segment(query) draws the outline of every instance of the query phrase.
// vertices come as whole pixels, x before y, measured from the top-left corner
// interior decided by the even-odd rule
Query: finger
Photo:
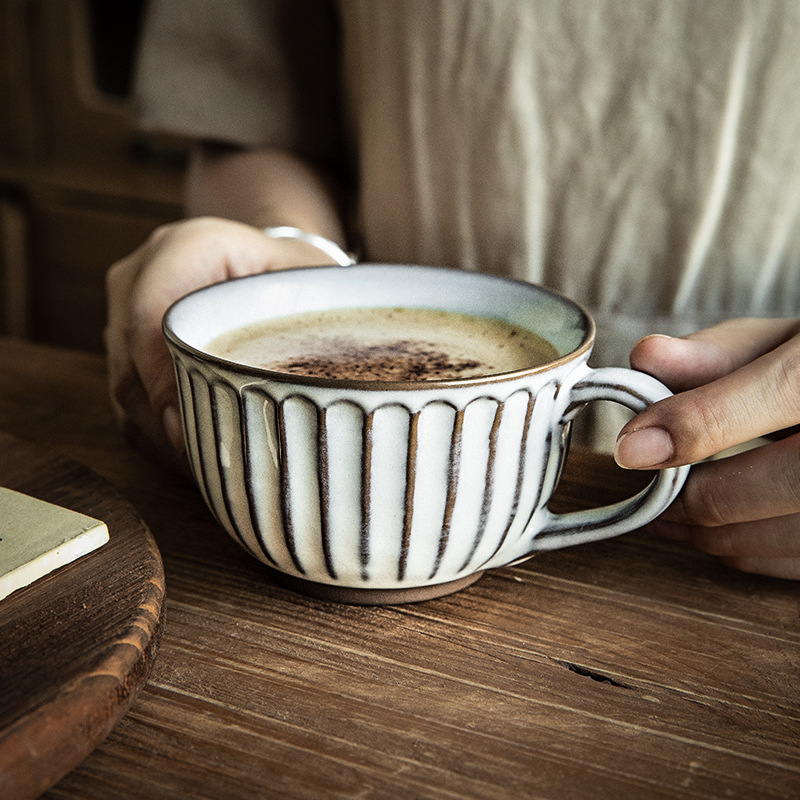
[[[616,458],[622,467],[639,469],[672,466],[697,462],[733,446],[772,432],[790,427],[800,421],[800,337],[795,337],[751,362],[711,382],[668,398],[645,409],[623,428],[617,441]]]
[[[684,391],[713,381],[742,367],[786,342],[798,333],[798,320],[749,318],[726,321],[720,325],[679,338],[657,335],[648,336],[636,343],[630,355],[631,367],[652,375],[662,381],[674,392]]]
[[[722,563],[739,571],[795,580],[800,579],[800,515],[789,515],[784,517],[712,528],[686,525],[659,519],[649,524],[650,530],[668,540],[681,543],[695,548],[710,555]]]
[[[177,404],[177,394],[171,358],[165,341],[161,333],[160,320],[165,310],[159,306],[131,317],[130,327],[127,336],[129,352],[135,368],[135,383],[143,387],[149,405],[154,413],[160,418],[166,408]]]
[[[675,523],[660,519],[650,524],[654,532],[666,539],[687,544],[713,556],[732,558],[800,558],[800,515],[793,514],[782,517],[735,524],[712,528]]]
[[[138,276],[142,261],[141,248],[129,256],[115,263],[106,274],[106,291],[108,314],[103,336],[106,356],[111,404],[118,422],[123,422],[129,403],[128,398],[133,392],[138,379],[125,339],[125,313],[132,286]]]
[[[800,555],[797,544],[800,521],[795,517],[781,521],[781,525],[786,524],[786,529],[775,531],[775,520],[769,520],[767,527],[759,525],[754,529],[752,523],[746,523],[729,530],[723,528],[701,531],[670,523],[655,520],[648,526],[653,532],[668,540],[682,543],[707,553],[723,564],[740,571],[774,577],[796,580],[800,579]]]
[[[132,382],[125,400],[125,414],[121,421],[121,427],[130,445],[149,457],[175,465],[182,463],[181,458],[186,454],[181,430],[177,434],[168,428],[154,415],[144,388],[140,382]]]
[[[758,558],[734,557],[732,558],[719,558],[720,562],[728,566],[743,572],[761,575],[769,577],[793,580],[800,580],[800,558]]]
[[[141,251],[137,251],[129,257],[116,264],[109,270],[106,280],[109,314],[104,336],[107,358],[108,380],[111,405],[118,423],[132,446],[148,454],[167,458],[183,452],[182,433],[166,426],[167,440],[164,435],[165,431],[155,417],[147,394],[128,350],[124,328],[125,311],[132,286],[138,276],[143,255]]]
[[[714,527],[784,516],[800,512],[800,434],[729,457],[696,465],[692,470],[679,496],[663,514],[663,518],[674,523],[699,526]]]

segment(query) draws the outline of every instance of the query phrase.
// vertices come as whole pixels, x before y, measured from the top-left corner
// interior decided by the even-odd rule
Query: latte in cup
[[[295,314],[250,324],[226,333],[214,339],[208,347],[208,352],[240,364],[311,377],[375,381],[414,381],[453,380],[501,374],[540,366],[558,359],[560,354],[551,343],[531,331],[503,320],[435,309],[403,307],[391,308],[370,307],[336,309]]]

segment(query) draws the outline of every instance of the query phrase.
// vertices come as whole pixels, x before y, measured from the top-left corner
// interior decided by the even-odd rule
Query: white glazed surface
[[[175,363],[190,463],[208,505],[229,534],[259,560],[289,575],[323,584],[365,589],[401,589],[443,583],[516,560],[532,552],[612,536],[643,525],[669,504],[681,487],[688,468],[662,471],[642,494],[614,507],[558,516],[546,508],[563,464],[565,427],[580,405],[592,399],[614,399],[637,410],[669,393],[659,382],[630,370],[592,370],[587,366],[594,326],[581,308],[564,298],[531,285],[478,274],[437,268],[362,265],[285,271],[219,284],[180,300],[165,317],[167,339]],[[306,378],[239,366],[205,354],[202,349],[221,332],[272,316],[333,307],[428,306],[500,318],[529,327],[552,342],[564,357],[544,367],[488,378],[442,382],[382,384]]]

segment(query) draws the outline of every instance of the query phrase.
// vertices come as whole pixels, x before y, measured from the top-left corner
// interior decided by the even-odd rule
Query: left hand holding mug
[[[716,557],[721,562],[744,571],[782,578],[800,579],[800,432],[791,430],[800,423],[800,321],[784,319],[736,319],[682,338],[653,335],[638,341],[631,354],[631,365],[658,378],[677,394],[646,408],[623,428],[617,441],[616,458],[621,466],[634,469],[664,468],[700,461],[761,436],[774,436],[776,440],[759,448],[695,466],[677,500],[651,527],[667,539],[682,541]]]
[[[332,261],[315,247],[295,240],[268,238],[257,228],[227,219],[198,217],[160,227],[135,251],[112,266],[106,277],[108,320],[105,333],[110,392],[115,415],[131,439],[147,451],[173,461],[183,448],[174,371],[162,330],[162,317],[171,303],[202,286],[260,272]]]

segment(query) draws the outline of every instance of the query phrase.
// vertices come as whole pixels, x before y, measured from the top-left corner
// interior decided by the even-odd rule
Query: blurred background
[[[179,218],[182,175],[187,149],[184,142],[147,137],[134,131],[131,92],[135,49],[147,0],[0,0],[0,334],[19,336],[54,344],[100,352],[105,318],[104,275],[109,265],[138,246],[157,225]]]

